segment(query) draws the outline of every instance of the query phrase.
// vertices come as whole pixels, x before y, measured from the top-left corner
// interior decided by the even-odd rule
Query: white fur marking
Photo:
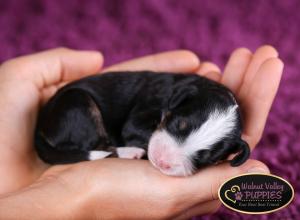
[[[188,137],[184,143],[183,147],[187,155],[191,155],[197,151],[204,149],[208,149],[214,144],[231,133],[234,128],[236,124],[236,110],[238,106],[236,105],[230,107],[224,111],[216,110],[209,115],[208,119],[204,122],[200,128],[192,132]]]
[[[153,133],[149,141],[148,152],[148,157],[151,163],[165,174],[175,176],[185,176],[193,174],[194,168],[192,162],[190,158],[193,154],[199,150],[208,149],[214,144],[231,133],[236,124],[236,110],[238,106],[235,105],[230,107],[226,111],[221,111],[217,109],[209,115],[208,119],[204,122],[200,128],[192,132],[186,139],[183,144],[179,143],[172,135],[165,130],[159,130]],[[159,157],[161,157],[169,163],[172,169],[165,170],[161,168],[157,165]]]
[[[101,151],[90,151],[89,154],[89,160],[94,160],[101,159],[105,158],[111,154],[112,154],[111,152]]]
[[[132,159],[140,159],[145,155],[146,151],[144,149],[136,147],[118,147],[117,149],[117,153],[119,158]]]
[[[180,143],[177,142],[174,137],[169,134],[166,130],[161,130],[154,132],[149,142],[148,151],[148,158],[153,165],[157,168],[163,173],[167,175],[176,176],[187,176],[192,174],[193,168],[192,162],[190,161],[189,157],[184,154],[184,148],[180,147]],[[161,159],[170,164],[171,168],[166,170],[158,166],[158,160],[162,160]]]

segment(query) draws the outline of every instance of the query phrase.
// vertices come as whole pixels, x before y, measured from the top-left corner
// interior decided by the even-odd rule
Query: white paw
[[[144,149],[136,147],[118,147],[117,150],[117,154],[119,158],[132,159],[140,159],[145,155],[146,151]]]
[[[112,152],[102,151],[90,151],[89,154],[89,160],[93,160],[102,159],[110,155],[111,153],[112,155]]]

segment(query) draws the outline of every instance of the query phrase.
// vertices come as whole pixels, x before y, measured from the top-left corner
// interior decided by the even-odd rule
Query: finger
[[[272,46],[266,45],[257,49],[253,56],[253,57],[244,76],[241,88],[240,89],[238,96],[239,100],[244,100],[247,94],[255,76],[259,68],[262,64],[265,61],[270,58],[274,58],[278,56],[278,52]]]
[[[204,75],[204,76],[214,81],[219,82],[221,81],[221,76],[220,72],[209,72]]]
[[[232,53],[226,66],[225,67],[224,74],[223,74],[221,82],[227,87],[234,93],[236,93],[240,87],[242,83],[243,79],[243,77],[247,69],[252,57],[252,55],[251,51],[245,48],[238,48]]]
[[[102,72],[115,71],[128,71],[149,70],[155,71],[178,72],[192,72],[199,67],[200,62],[197,56],[193,53],[189,51],[183,50],[178,50],[176,51],[172,51],[166,52],[150,55],[113,65],[102,70]]]
[[[243,174],[248,172],[252,172],[269,173],[268,168],[262,162],[254,160],[249,160],[242,165],[238,167],[232,167],[227,163],[225,163],[203,169],[198,173],[192,176],[181,179],[177,186],[177,191],[178,201],[180,201],[188,207],[205,201],[214,200],[218,199],[218,190],[221,184],[222,184],[228,179],[237,175]]]
[[[196,70],[197,73],[201,75],[205,75],[211,72],[215,72],[220,73],[221,71],[219,67],[215,64],[211,62],[203,62],[198,69],[199,70]]]
[[[56,93],[58,89],[62,88],[64,86],[68,83],[70,82],[62,82],[56,85],[49,86],[41,90],[41,99],[42,105],[46,103],[49,99],[50,98]]]
[[[220,73],[221,71],[219,67],[215,64],[211,62],[202,62],[200,66],[196,72],[197,74],[202,75],[212,80],[219,82],[221,78],[221,74]]]
[[[272,104],[278,89],[282,74],[284,64],[280,59],[276,58],[270,58],[262,64],[257,73],[250,88],[248,93],[247,98],[243,103],[243,109],[247,109],[245,117],[244,133],[243,137],[248,143],[252,149],[260,139],[263,132],[268,115]]]
[[[27,80],[31,82],[40,89],[49,86],[65,81],[69,81],[77,79],[88,75],[93,74],[100,70],[102,66],[103,62],[103,58],[100,52],[92,51],[77,51],[69,49],[63,48],[59,48],[37,53],[32,55],[28,55],[16,58],[9,61],[5,62],[1,68],[8,71],[3,71],[9,73],[11,77],[14,77],[21,80]]]
[[[173,219],[175,220],[184,220],[189,219],[198,215],[203,215],[212,214],[214,213],[220,208],[221,204],[219,200],[212,200],[207,202],[199,204],[198,204],[191,208],[178,215],[178,216]]]

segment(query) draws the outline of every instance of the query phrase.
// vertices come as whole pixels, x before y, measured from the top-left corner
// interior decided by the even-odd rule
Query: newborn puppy
[[[104,158],[109,156],[134,159],[148,158],[154,166],[167,175],[182,176],[191,175],[201,168],[227,159],[229,155],[236,154],[230,162],[232,166],[238,166],[248,159],[250,152],[248,144],[241,139],[242,126],[240,111],[233,94],[225,87],[202,76],[190,74],[155,73],[147,71],[139,72],[117,72],[91,76],[69,84],[59,90],[41,110],[38,120],[35,138],[37,152],[44,161],[53,164],[60,164]]]

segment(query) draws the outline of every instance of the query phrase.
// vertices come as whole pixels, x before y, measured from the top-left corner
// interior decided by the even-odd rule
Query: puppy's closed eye
[[[182,120],[180,121],[179,122],[178,128],[181,132],[182,131],[186,130],[188,126],[187,121],[183,120]]]

